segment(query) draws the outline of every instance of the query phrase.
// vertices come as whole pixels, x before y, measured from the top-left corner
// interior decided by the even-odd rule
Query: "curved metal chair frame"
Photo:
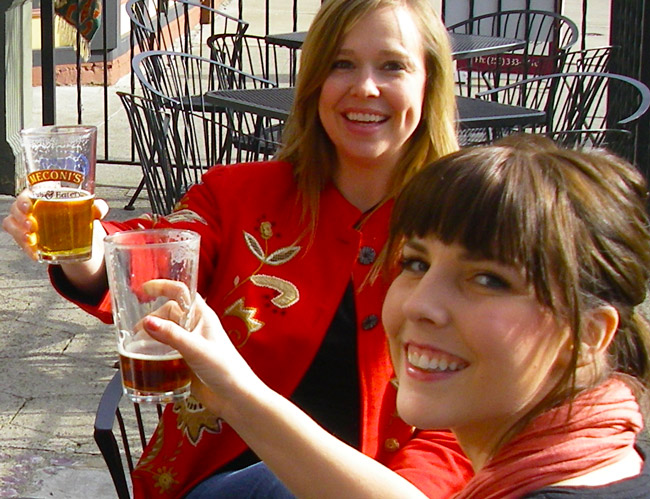
[[[246,73],[260,77],[273,82],[277,86],[295,85],[297,72],[298,58],[296,49],[281,46],[267,42],[264,36],[245,34],[240,35],[229,33],[221,33],[210,36],[205,43],[210,49],[210,58],[217,61],[240,70]]]
[[[216,61],[189,54],[165,51],[151,51],[134,56],[133,71],[145,90],[145,95],[172,114],[172,127],[178,131],[178,140],[183,146],[188,164],[195,169],[204,169],[215,164],[269,159],[279,147],[283,121],[241,112],[215,105],[207,95],[208,91],[224,89],[268,88],[276,86],[273,82],[244,72]]]
[[[601,47],[579,50],[571,50],[566,53],[564,69],[569,72],[609,72],[610,60],[618,54],[619,47],[615,46],[605,46]]]
[[[564,16],[552,12],[536,10],[506,10],[473,17],[448,27],[449,32],[505,37],[523,40],[527,42],[524,48],[513,52],[458,61],[458,72],[457,89],[461,95],[472,96],[481,91],[511,84],[531,76],[556,73],[562,70],[566,51],[578,41],[578,28],[572,20]]]
[[[162,414],[163,407],[161,405],[147,406],[144,415],[139,404],[133,404],[133,415],[123,413],[120,408],[123,392],[120,370],[118,370],[107,385],[98,405],[94,426],[94,438],[107,465],[119,499],[130,499],[131,495],[125,471],[124,461],[129,472],[133,471],[136,451],[135,447],[137,441],[141,452],[146,445],[149,435],[148,428],[152,432]],[[119,435],[119,444],[114,431],[115,421],[118,425]],[[127,432],[126,427],[135,428],[138,432]],[[131,440],[128,433],[136,433],[131,435]]]
[[[196,167],[183,145],[183,141],[179,137],[179,130],[174,125],[174,113],[159,107],[155,102],[143,97],[123,92],[117,92],[126,112],[131,129],[134,144],[143,173],[143,182],[146,187],[152,213],[162,215],[166,215],[172,212],[176,204],[190,186],[200,181],[203,171],[203,167]],[[183,125],[188,120],[182,120]]]
[[[160,8],[154,7],[149,0],[127,0],[126,11],[131,23],[131,32],[136,44],[141,52],[152,50],[179,50],[183,52],[203,54],[207,49],[203,40],[213,33],[232,33],[238,35],[245,33],[248,28],[248,23],[214,8],[204,5],[197,0],[176,0],[159,2]],[[199,23],[198,44],[193,38],[192,28],[190,18],[195,14],[194,9],[198,9]]]
[[[630,148],[635,138],[635,123],[647,112],[650,105],[650,91],[646,85],[632,78],[616,74],[596,72],[573,72],[539,76],[527,79],[513,84],[483,92],[478,97],[491,100],[497,93],[499,102],[543,110],[547,113],[545,125],[528,130],[544,133],[563,145],[571,147],[607,147],[631,160]]]

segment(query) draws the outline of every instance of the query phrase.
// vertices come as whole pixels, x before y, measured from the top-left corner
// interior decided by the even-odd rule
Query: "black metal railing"
[[[622,50],[618,51],[619,57],[612,60],[612,71],[639,79],[650,84],[650,45],[648,41],[650,30],[643,30],[647,16],[644,0],[611,0],[612,10],[616,15],[611,16],[611,40],[604,43],[622,46]],[[42,116],[43,124],[55,123],[57,107],[55,75],[57,64],[74,56],[77,69],[77,120],[81,123],[84,118],[83,112],[81,70],[83,62],[73,49],[54,49],[54,25],[53,0],[40,0],[42,33],[40,56],[34,57],[40,63],[42,74]],[[108,83],[109,62],[116,52],[133,51],[133,38],[128,36],[116,43],[107,43],[110,31],[121,23],[120,1],[115,0],[102,0],[102,11],[105,16],[101,29],[95,36],[101,38],[91,46],[91,62],[102,67],[104,72],[103,89],[104,122],[105,128],[104,143],[99,146],[98,157],[99,161],[123,163],[133,161],[133,152],[130,158],[112,158],[108,146],[113,137],[109,122],[108,100],[111,90]],[[277,17],[272,15],[276,6],[270,0],[266,0],[262,6],[256,1],[237,0],[236,14],[239,18],[247,20],[253,15],[262,21],[248,33],[265,34],[275,31],[287,31],[305,28],[314,12],[304,13],[304,6],[297,0],[284,1],[282,8],[291,10],[291,16],[283,16],[284,26],[277,26]],[[590,29],[587,15],[589,6],[586,0],[582,0],[582,19],[573,20],[581,27],[581,39],[580,46],[584,49]],[[645,139],[630,155],[646,172],[650,153]],[[642,136],[647,136],[649,116],[639,126],[644,132]],[[470,15],[478,6],[477,0],[468,0]],[[525,0],[526,8],[536,8],[539,3],[534,0]],[[563,0],[553,0],[557,11],[562,9]],[[443,14],[450,0],[441,0]],[[215,0],[193,0],[202,2],[214,6]],[[160,2],[175,0],[156,0]],[[116,25],[109,28],[111,22]]]
[[[610,36],[611,44],[620,47],[619,57],[612,59],[611,72],[622,74],[642,81],[650,86],[650,31],[647,27],[647,23],[650,22],[650,5],[644,0],[612,0]],[[650,143],[647,139],[650,133],[650,116],[647,114],[640,119],[636,129],[636,139],[632,149],[626,155],[634,160],[648,178],[650,174]]]

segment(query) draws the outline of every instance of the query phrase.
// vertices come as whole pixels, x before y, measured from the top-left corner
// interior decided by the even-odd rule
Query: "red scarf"
[[[636,436],[644,426],[636,399],[628,386],[619,379],[612,378],[601,385],[578,396],[571,404],[567,403],[544,413],[535,419],[519,434],[501,448],[498,452],[468,483],[454,499],[513,499],[563,480],[578,476],[616,462],[635,444]]]

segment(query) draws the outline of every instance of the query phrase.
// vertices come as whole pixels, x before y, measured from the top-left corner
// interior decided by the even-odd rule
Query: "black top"
[[[353,447],[360,448],[360,402],[356,336],[356,319],[353,287],[350,282],[320,347],[308,370],[291,397],[291,401],[296,404],[328,431]]]
[[[300,407],[327,430],[350,445],[359,448],[360,444],[360,402],[357,360],[356,329],[356,318],[353,287],[350,282],[321,345],[310,367],[292,396],[290,400]],[[259,461],[253,450],[247,449],[242,454],[219,469],[218,473],[242,469]]]
[[[596,499],[633,499],[650,498],[650,467],[644,465],[642,471],[638,476],[626,479],[603,486],[593,487],[547,487],[525,495],[523,499],[560,499],[573,498]],[[646,454],[645,449],[637,447],[639,453],[646,461]]]

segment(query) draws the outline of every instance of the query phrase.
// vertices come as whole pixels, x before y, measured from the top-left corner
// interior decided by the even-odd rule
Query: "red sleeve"
[[[222,180],[225,167],[218,166],[213,168],[203,176],[203,183],[193,186],[179,203],[171,215],[164,217],[155,217],[147,215],[122,222],[101,222],[108,234],[125,230],[170,227],[193,230],[201,234],[201,252],[199,268],[199,293],[203,294],[211,277],[216,262],[217,252],[221,239],[220,234],[219,204],[221,197],[218,191],[223,190],[224,180]],[[52,285],[59,294],[85,311],[106,323],[112,323],[111,299],[107,287],[101,295],[93,296],[84,295],[71,285],[59,266],[51,265],[48,270]]]
[[[50,280],[55,290],[62,296],[83,310],[99,319],[105,323],[112,323],[111,299],[107,287],[101,295],[89,296],[80,292],[71,284],[61,269],[59,265],[49,265],[48,270]],[[129,223],[107,222],[102,222],[102,225],[109,234],[122,230],[126,230],[130,228]]]
[[[471,463],[461,449],[456,439],[452,433],[447,431],[417,431],[413,438],[408,441],[386,464],[390,468],[408,480],[415,485],[430,498],[441,499],[451,497],[461,490],[473,474]]]

